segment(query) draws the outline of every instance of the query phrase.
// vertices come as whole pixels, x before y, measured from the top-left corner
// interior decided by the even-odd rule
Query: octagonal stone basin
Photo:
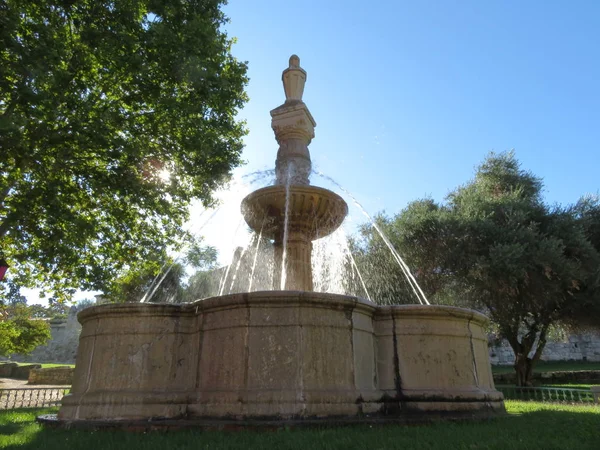
[[[312,292],[286,291],[266,291],[216,297],[181,305],[151,304],[114,304],[91,307],[79,313],[78,318],[82,325],[74,382],[70,394],[65,397],[58,415],[59,421],[70,422],[98,420],[111,421],[174,419],[198,420],[209,419],[308,419],[370,415],[395,416],[433,412],[464,412],[487,415],[504,411],[502,395],[494,389],[484,329],[486,317],[473,311],[453,307],[408,305],[379,307],[360,298]]]

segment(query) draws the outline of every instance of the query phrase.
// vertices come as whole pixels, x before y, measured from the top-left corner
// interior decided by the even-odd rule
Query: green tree
[[[196,239],[189,242],[184,256],[174,259],[164,254],[157,258],[148,261],[140,268],[127,271],[113,283],[111,290],[104,293],[106,297],[115,302],[135,302],[144,301],[158,303],[180,303],[195,300],[199,297],[191,298],[203,273],[209,273],[213,270],[216,263],[217,253],[214,247],[202,245],[201,240]],[[197,269],[196,273],[186,282],[186,268]],[[196,287],[190,289],[190,282]]]
[[[361,277],[357,275],[351,259],[345,263],[344,289],[350,295],[356,295],[362,297],[369,297],[378,304],[400,304],[419,303],[418,297],[413,292],[399,264],[375,227],[371,224],[364,224],[360,229],[358,234],[350,239],[349,248]],[[391,236],[394,230],[389,219],[381,213],[373,219],[380,230],[387,236]]]
[[[183,302],[190,302],[204,298],[219,295],[220,284],[224,277],[227,267],[218,267],[213,266],[212,268],[207,268],[197,271],[191,276],[186,285],[182,295]]]
[[[32,313],[27,305],[17,304],[8,307],[4,306],[0,307],[0,355],[5,356],[18,353],[21,354],[28,354],[37,347],[46,343],[51,337],[50,329],[48,321],[32,318]]]
[[[181,227],[187,218],[189,201],[198,197],[206,206],[214,201],[211,194],[226,179],[232,168],[240,164],[244,124],[235,120],[236,111],[245,103],[246,66],[231,55],[232,42],[222,29],[227,20],[220,8],[225,0],[6,0],[0,8],[0,219],[0,252],[10,263],[10,278],[19,286],[43,288],[59,300],[68,299],[76,289],[107,290],[121,271],[139,269],[147,259],[181,243],[185,235]]]
[[[85,309],[96,305],[96,301],[91,299],[84,299],[79,301],[74,305],[74,307],[76,312],[79,312]]]
[[[500,336],[507,340],[515,353],[515,368],[519,386],[531,383],[533,367],[541,356],[550,328],[555,325],[582,326],[600,326],[600,314],[590,316],[590,312],[599,308],[600,226],[598,202],[590,201],[566,208],[547,206],[541,197],[542,183],[540,179],[522,169],[512,152],[498,155],[491,154],[478,169],[473,180],[451,192],[443,205],[428,199],[414,202],[393,219],[382,220],[393,244],[409,259],[419,281],[428,293],[432,302],[472,307],[487,313],[498,328]]]
[[[125,272],[121,277],[117,279],[112,288],[105,296],[111,300],[118,303],[125,302],[134,302],[147,301],[157,303],[177,303],[182,293],[182,279],[186,270],[183,265],[166,257],[165,262],[160,268],[157,261],[155,264],[147,264],[138,269]]]

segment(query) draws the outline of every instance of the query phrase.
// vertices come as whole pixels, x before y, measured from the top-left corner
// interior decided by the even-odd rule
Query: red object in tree
[[[0,281],[2,281],[9,266],[5,260],[4,259],[0,259]]]

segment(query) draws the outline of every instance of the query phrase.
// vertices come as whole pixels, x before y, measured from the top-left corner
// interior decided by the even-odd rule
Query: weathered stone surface
[[[29,376],[31,370],[36,369],[40,369],[42,366],[38,364],[31,364],[18,366],[12,368],[10,378],[25,380],[28,380]]]
[[[130,304],[97,306],[83,311],[79,317],[83,327],[72,393],[65,398],[58,416],[64,420],[135,420],[155,417],[288,418],[351,416],[361,413],[402,414],[417,410],[456,411],[503,410],[502,397],[494,388],[490,374],[483,330],[485,318],[477,313],[456,308],[427,306],[379,307],[357,298],[329,294],[287,291],[266,291],[212,298],[185,305]]]
[[[16,363],[1,363],[0,366],[0,378],[11,378],[12,376],[13,370],[19,365]]]
[[[53,368],[47,368],[33,369],[29,372],[28,385],[58,385],[67,386],[73,384],[74,368],[70,367],[55,367]]]
[[[488,319],[476,312],[459,308],[439,306],[400,305],[380,308],[375,315],[375,331],[378,342],[378,365],[379,387],[390,400],[398,403],[397,408],[411,410],[456,410],[487,408],[484,402],[492,402],[494,408],[502,409],[502,395],[495,390],[488,356],[484,350],[488,344],[482,329]]]

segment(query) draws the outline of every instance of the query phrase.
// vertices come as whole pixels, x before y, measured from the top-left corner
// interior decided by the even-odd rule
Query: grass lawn
[[[580,384],[574,383],[567,383],[565,384],[542,384],[538,387],[554,387],[558,388],[579,389],[585,389],[589,390],[592,386],[596,386],[596,384],[592,384],[584,383]]]
[[[9,448],[15,450],[59,450],[70,449],[101,450],[229,449],[311,449],[429,449],[458,450],[499,449],[582,449],[598,450],[600,440],[600,406],[574,406],[528,402],[506,401],[510,416],[488,421],[467,423],[440,423],[432,425],[411,426],[356,427],[274,431],[216,432],[183,431],[166,433],[89,432],[69,430],[46,429],[34,422],[35,415],[56,411],[49,409],[0,411],[0,448]]]
[[[69,367],[74,368],[76,364],[65,364],[47,363],[27,362],[16,362],[19,366],[26,365],[39,364],[44,368],[65,367]],[[13,361],[1,361],[0,363],[6,363],[11,362]]]
[[[42,368],[46,368],[63,367],[67,367],[74,368],[75,366],[75,364],[63,364],[45,363],[41,363]]]
[[[543,372],[566,371],[596,370],[600,370],[600,362],[567,361],[546,362],[542,361],[535,365],[534,372]],[[506,366],[492,365],[492,372],[500,374],[503,373],[514,373],[514,370],[513,366]]]

